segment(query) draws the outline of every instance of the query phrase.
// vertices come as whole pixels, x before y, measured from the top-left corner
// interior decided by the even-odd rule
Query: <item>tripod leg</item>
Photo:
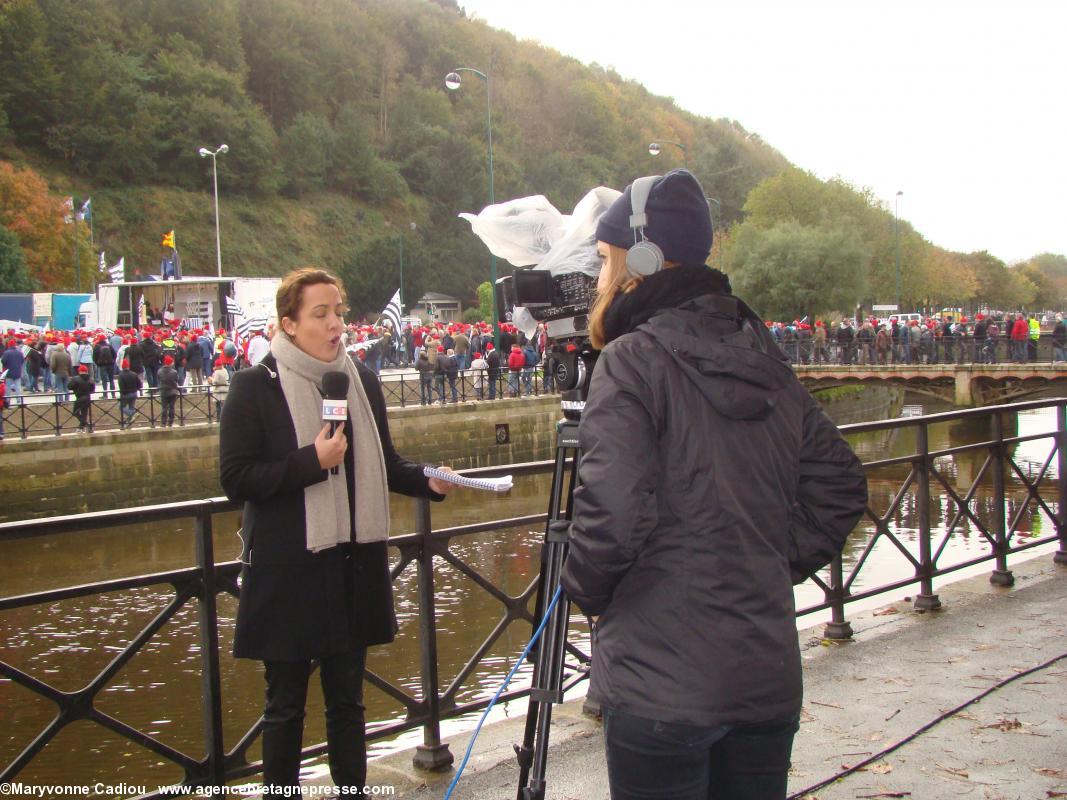
[[[543,800],[546,786],[545,778],[552,709],[552,703],[562,703],[562,674],[570,605],[568,600],[561,596],[550,616],[538,644],[523,745],[515,748],[520,765],[520,778],[516,800]],[[577,436],[577,422],[563,421],[558,427],[556,460],[549,506],[549,516],[542,556],[537,619],[541,616],[550,598],[556,595],[568,547],[570,522],[569,518],[580,460]],[[569,464],[569,477],[567,471],[569,454],[573,454]]]

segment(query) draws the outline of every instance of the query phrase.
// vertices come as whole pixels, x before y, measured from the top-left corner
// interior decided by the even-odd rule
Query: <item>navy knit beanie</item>
[[[645,237],[660,247],[666,260],[686,265],[703,265],[711,251],[713,236],[709,207],[702,188],[696,178],[688,170],[678,169],[667,173],[652,186],[646,205],[647,224],[645,228]],[[629,223],[631,212],[631,184],[600,218],[596,231],[596,239],[628,250],[634,243],[634,233]]]

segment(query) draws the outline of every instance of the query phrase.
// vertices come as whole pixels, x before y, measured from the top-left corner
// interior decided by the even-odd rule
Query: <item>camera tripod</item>
[[[523,742],[514,748],[520,767],[517,800],[543,800],[545,796],[547,756],[552,710],[552,705],[563,702],[563,672],[570,607],[570,601],[562,592],[559,600],[553,608],[535,652],[530,654],[535,661]],[[578,418],[584,402],[578,401],[576,392],[564,392],[562,404],[566,418],[558,423],[553,480],[549,499],[548,518],[541,560],[535,619],[540,620],[560,585],[560,578],[569,546],[570,517],[581,458],[581,450],[578,438]]]

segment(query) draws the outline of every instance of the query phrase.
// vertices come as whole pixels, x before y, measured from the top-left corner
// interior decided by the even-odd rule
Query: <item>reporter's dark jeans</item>
[[[605,708],[603,712],[609,783],[612,800],[785,800],[793,739],[798,727],[798,719],[775,722],[725,727],[708,727],[660,722]]]
[[[338,654],[320,659],[320,674],[325,702],[329,769],[337,787],[363,787],[366,782],[365,708],[363,702],[363,683],[366,649],[361,647],[352,652]],[[267,687],[263,729],[263,744],[264,786],[298,786],[307,690],[311,669],[311,661],[284,662],[280,661],[265,661]]]

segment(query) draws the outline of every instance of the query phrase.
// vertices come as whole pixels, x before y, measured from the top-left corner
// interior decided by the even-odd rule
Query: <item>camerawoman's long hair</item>
[[[602,263],[597,295],[590,310],[589,321],[590,342],[596,350],[602,350],[606,343],[605,339],[604,320],[605,314],[618,294],[631,292],[642,283],[643,278],[631,276],[626,265],[627,249],[603,242],[599,242],[598,247],[606,248],[607,254]],[[675,267],[679,263],[667,261],[664,265],[664,269]]]

